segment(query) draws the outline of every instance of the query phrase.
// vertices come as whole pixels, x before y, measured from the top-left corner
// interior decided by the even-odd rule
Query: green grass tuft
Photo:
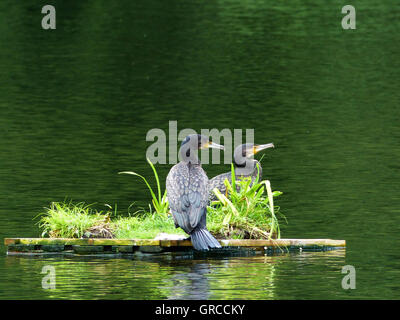
[[[99,212],[82,203],[65,202],[61,203],[53,202],[50,207],[45,209],[40,215],[39,227],[43,230],[42,237],[46,236],[58,238],[79,238],[91,235],[95,237],[100,237],[111,234],[111,237],[119,239],[151,239],[155,237],[160,233],[165,233],[182,235],[186,235],[182,229],[176,229],[172,217],[165,217],[147,212],[138,211],[127,217],[118,216],[114,210],[113,214],[114,216],[111,221],[111,212]]]
[[[103,214],[102,212],[98,212],[92,209],[90,205],[86,205],[82,203],[73,204],[72,202],[52,202],[49,208],[45,208],[45,211],[39,215],[41,216],[39,223],[39,227],[43,230],[42,235],[43,236],[47,235],[51,237],[76,238],[81,238],[84,234],[85,231],[94,226],[105,224],[109,219],[109,213]]]
[[[172,217],[167,218],[165,219],[158,216],[145,216],[144,218],[130,217],[126,217],[120,218],[112,222],[112,225],[115,230],[115,237],[119,239],[152,239],[156,237],[159,233],[166,233],[170,234],[187,235],[182,229],[175,227]]]
[[[151,239],[162,233],[181,235],[187,235],[181,228],[175,228],[173,219],[170,214],[166,191],[161,197],[161,188],[157,173],[153,164],[148,160],[153,170],[157,184],[157,194],[153,191],[148,182],[144,177],[133,172],[124,172],[142,178],[148,187],[153,199],[152,201],[155,211],[150,208],[150,212],[137,211],[132,214],[128,211],[128,217],[119,216],[116,208],[106,205],[110,209],[106,212],[97,211],[90,206],[83,203],[61,202],[54,202],[40,214],[39,226],[43,231],[42,236],[70,238],[93,237],[111,237],[119,239]],[[232,164],[232,182],[224,180],[229,194],[224,195],[214,188],[214,192],[219,200],[214,202],[208,207],[207,222],[207,227],[217,238],[246,239],[261,239],[280,238],[280,229],[277,215],[281,215],[279,207],[274,206],[273,199],[283,193],[279,191],[272,192],[269,180],[251,182],[251,178],[236,179]]]
[[[251,178],[236,179],[232,165],[232,183],[225,179],[225,183],[228,192],[228,196],[221,194],[217,188],[213,190],[219,201],[213,202],[213,206],[209,207],[207,221],[207,227],[217,238],[231,238],[242,239],[246,238],[255,239],[263,239],[280,238],[280,229],[277,215],[284,216],[279,212],[280,208],[273,205],[273,198],[283,194],[279,191],[272,192],[269,181],[265,180],[260,182],[256,179],[252,185]]]
[[[155,210],[157,214],[165,218],[167,218],[169,206],[166,190],[162,196],[161,191],[161,187],[160,182],[157,171],[156,171],[155,167],[151,161],[147,157],[147,161],[151,167],[153,171],[156,180],[157,190],[157,196],[154,192],[146,178],[139,174],[135,172],[129,171],[119,172],[119,174],[127,174],[137,176],[141,178],[145,183],[148,188],[150,193],[152,197],[152,203]],[[151,211],[151,207],[150,205],[150,209]]]

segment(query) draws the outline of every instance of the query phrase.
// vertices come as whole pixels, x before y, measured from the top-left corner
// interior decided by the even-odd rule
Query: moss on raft
[[[160,233],[167,233],[181,235],[186,235],[183,230],[175,227],[172,217],[167,217],[167,215],[162,215],[147,213],[137,214],[133,216],[125,217],[119,216],[112,219],[112,212],[104,212],[95,210],[90,206],[83,203],[75,204],[71,202],[64,202],[62,203],[52,203],[40,216],[39,226],[43,231],[41,236],[48,236],[54,238],[73,238],[92,237],[97,238],[138,239],[151,239],[155,237]]]
[[[42,235],[54,238],[105,238],[128,239],[154,239],[158,234],[163,233],[186,236],[188,235],[180,228],[176,228],[171,215],[158,213],[138,212],[129,216],[117,216],[116,212],[108,211],[104,212],[95,210],[89,205],[82,203],[62,202],[64,203],[52,203],[40,216],[39,226],[43,230]],[[207,221],[207,229],[218,239],[268,239],[273,221],[266,199],[260,197],[257,201],[238,196],[238,200],[233,202],[238,213],[232,215],[231,206],[218,205],[208,208]],[[274,232],[273,237],[280,236]],[[278,206],[275,211],[280,211]]]
[[[114,232],[114,236],[118,239],[152,239],[156,237],[159,233],[166,233],[170,234],[187,235],[182,229],[175,227],[172,217],[165,218],[155,215],[150,216],[142,217],[123,217],[119,218],[111,223],[112,227],[115,231]]]
[[[40,217],[39,226],[42,230],[42,236],[48,236],[58,238],[58,237],[71,238],[81,238],[87,230],[95,226],[107,225],[109,221],[109,214],[104,214],[100,211],[93,210],[90,206],[83,203],[61,202],[53,202],[44,212],[39,214]]]
[[[142,178],[148,186],[153,199],[154,212],[137,212],[131,216],[127,217],[117,216],[117,212],[106,211],[108,212],[97,211],[82,203],[74,204],[70,202],[54,203],[41,214],[39,225],[43,231],[42,236],[48,236],[56,238],[77,238],[88,237],[92,238],[143,239],[152,239],[160,233],[165,233],[179,235],[186,235],[183,230],[175,227],[173,219],[168,213],[169,207],[166,192],[161,198],[161,188],[156,170],[152,163],[148,160],[154,172],[158,188],[158,198],[144,177],[134,172],[125,172]],[[247,239],[261,239],[280,238],[280,229],[277,215],[281,215],[279,207],[275,207],[273,199],[283,193],[279,191],[272,192],[270,181],[247,178],[236,179],[235,171],[232,163],[231,168],[231,182],[227,178],[224,182],[227,190],[225,196],[217,189],[212,190],[219,200],[212,203],[208,209],[207,220],[207,227],[216,238]],[[150,211],[153,207],[149,205]],[[108,204],[108,208],[112,209]]]

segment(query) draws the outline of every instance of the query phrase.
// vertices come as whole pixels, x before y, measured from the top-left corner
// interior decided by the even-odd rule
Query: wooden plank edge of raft
[[[97,239],[91,238],[87,239],[65,238],[5,238],[4,243],[6,246],[19,244],[26,245],[89,245],[134,246],[148,246],[171,247],[188,247],[192,246],[191,241],[187,240],[165,240],[143,239]],[[322,239],[274,239],[270,240],[236,239],[227,239],[225,240],[219,240],[221,246],[226,247],[307,247],[311,246],[334,247],[346,247],[346,240]]]

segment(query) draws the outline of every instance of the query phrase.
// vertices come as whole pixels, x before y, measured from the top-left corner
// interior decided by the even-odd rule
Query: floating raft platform
[[[221,249],[215,249],[205,252],[200,252],[193,249],[191,241],[187,240],[164,240],[142,239],[104,239],[90,238],[86,239],[58,238],[5,238],[4,243],[7,247],[7,254],[13,255],[50,254],[89,255],[115,255],[119,256],[124,255],[146,253],[183,252],[189,252],[193,254],[222,255],[245,255],[268,254],[281,253],[297,251],[326,251],[340,249],[346,248],[346,240],[318,239],[287,239],[265,240],[240,239],[219,240],[222,247]]]

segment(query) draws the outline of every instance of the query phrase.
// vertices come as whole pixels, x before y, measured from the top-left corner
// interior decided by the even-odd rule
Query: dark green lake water
[[[291,254],[270,257],[170,260],[165,257],[133,259],[33,258],[6,256],[4,244],[0,248],[0,298],[5,299],[191,299],[250,299],[398,299],[400,290],[400,182],[400,113],[399,108],[400,58],[400,2],[396,0],[356,2],[357,30],[343,30],[341,25],[343,1],[211,1],[206,4],[202,1],[52,1],[57,11],[57,30],[41,30],[41,1],[3,1],[0,8],[0,237],[38,237],[40,233],[33,217],[52,201],[61,201],[65,198],[93,203],[101,210],[104,204],[116,204],[123,213],[134,200],[136,207],[146,207],[150,199],[142,183],[132,177],[117,175],[117,171],[132,170],[151,176],[151,170],[145,162],[146,134],[152,128],[168,129],[168,120],[178,120],[178,129],[225,128],[254,128],[256,143],[274,142],[276,147],[263,160],[264,176],[271,180],[273,189],[285,192],[277,201],[290,223],[281,227],[283,238],[327,238],[347,240],[347,250],[335,252]],[[44,265],[55,265],[58,283],[55,290],[42,290],[40,273]],[[341,286],[343,265],[353,265],[357,271],[356,290],[344,290]],[[228,170],[228,165],[203,165],[210,177]],[[163,180],[172,165],[157,165]]]

